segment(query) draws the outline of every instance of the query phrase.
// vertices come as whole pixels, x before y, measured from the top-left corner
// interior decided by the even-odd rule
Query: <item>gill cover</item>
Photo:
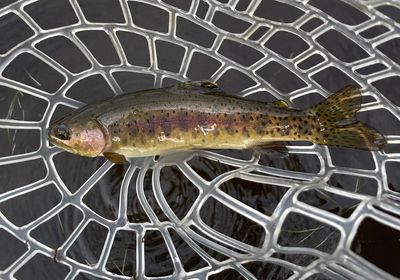
[[[107,145],[107,136],[104,131],[104,130],[99,122],[95,120],[89,120],[85,122],[81,122],[78,120],[73,120],[64,119],[51,125],[48,132],[48,138],[51,143],[69,152],[77,154],[82,156],[95,157],[101,154]]]

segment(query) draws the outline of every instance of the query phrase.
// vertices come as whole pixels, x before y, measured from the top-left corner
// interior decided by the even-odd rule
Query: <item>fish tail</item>
[[[355,117],[356,113],[361,109],[361,93],[359,88],[351,84],[340,90],[322,102],[308,109],[307,113],[316,117],[320,125],[317,131],[316,143],[326,145],[352,148],[364,150],[382,150],[386,144],[385,137],[374,129],[359,121]]]

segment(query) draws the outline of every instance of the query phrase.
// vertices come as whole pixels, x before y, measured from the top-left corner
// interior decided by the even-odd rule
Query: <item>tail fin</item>
[[[340,90],[322,102],[308,109],[308,113],[318,117],[320,123],[322,123],[324,128],[320,130],[321,135],[316,142],[324,145],[346,147],[364,150],[382,150],[386,143],[385,137],[374,129],[367,126],[367,125],[356,120],[355,116],[361,105],[361,96],[360,89],[354,85],[350,85]]]

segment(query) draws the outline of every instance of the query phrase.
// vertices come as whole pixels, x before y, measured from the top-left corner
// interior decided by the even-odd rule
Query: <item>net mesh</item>
[[[256,279],[391,279],[399,275],[383,263],[357,253],[355,240],[365,224],[376,223],[396,231],[400,230],[399,189],[390,182],[400,159],[396,146],[400,141],[397,131],[400,114],[393,84],[399,76],[398,52],[400,28],[399,22],[400,4],[396,1],[289,1],[236,0],[216,1],[29,1],[8,2],[0,11],[0,34],[9,40],[0,46],[0,85],[11,92],[9,106],[0,120],[6,151],[0,154],[1,181],[0,206],[12,202],[11,212],[32,211],[15,202],[18,198],[36,196],[38,203],[33,206],[44,211],[34,218],[15,222],[4,206],[0,213],[0,228],[2,236],[20,241],[12,250],[13,259],[1,267],[0,279],[18,278],[28,264],[57,266],[58,277],[68,279],[94,278],[115,279],[137,278],[172,279],[180,278],[207,279],[219,273],[235,278]],[[362,119],[384,130],[390,147],[384,152],[357,152],[302,143],[288,145],[290,159],[271,159],[257,153],[233,151],[181,153],[166,157],[131,159],[128,166],[118,167],[107,161],[94,160],[79,166],[68,165],[66,158],[57,159],[61,151],[47,143],[46,130],[51,120],[66,108],[77,108],[98,98],[95,92],[89,96],[80,82],[93,78],[100,95],[118,95],[129,90],[162,86],[189,79],[208,78],[219,82],[222,87],[241,96],[258,99],[283,99],[293,106],[305,106],[350,83],[358,83],[363,89]],[[56,246],[42,241],[34,231],[48,222],[63,217],[72,219],[62,229],[65,238]],[[72,190],[66,184],[64,175],[79,177],[79,169],[91,173]],[[114,217],[95,209],[98,203],[109,205],[110,201],[117,201]],[[29,170],[28,163],[35,167],[31,173],[10,180],[8,170]],[[115,192],[106,191],[114,177],[121,179]],[[55,198],[48,210],[41,207],[43,200],[51,201],[50,190]],[[170,261],[172,267],[157,275],[157,266],[162,267]],[[93,192],[101,192],[101,200],[89,200]],[[21,110],[23,102],[33,107],[32,113]],[[91,253],[84,258],[78,259],[79,250]],[[190,249],[191,255],[182,254],[183,245]],[[10,23],[19,30],[9,34]],[[102,51],[96,51],[96,44],[104,44]],[[106,179],[105,188],[97,188]],[[58,165],[65,167],[62,175]],[[235,234],[235,227],[243,228]],[[255,197],[250,195],[257,188]],[[107,87],[109,92],[100,92]]]

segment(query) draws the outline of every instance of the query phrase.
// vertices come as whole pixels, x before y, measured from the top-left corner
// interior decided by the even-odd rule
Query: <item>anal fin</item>
[[[125,157],[125,156],[122,155],[117,153],[111,152],[104,152],[103,154],[105,158],[106,158],[112,162],[116,164],[123,164],[127,161]]]
[[[267,143],[263,143],[250,147],[254,151],[260,152],[259,153],[270,157],[281,158],[287,157],[289,154],[284,142],[265,142]]]

